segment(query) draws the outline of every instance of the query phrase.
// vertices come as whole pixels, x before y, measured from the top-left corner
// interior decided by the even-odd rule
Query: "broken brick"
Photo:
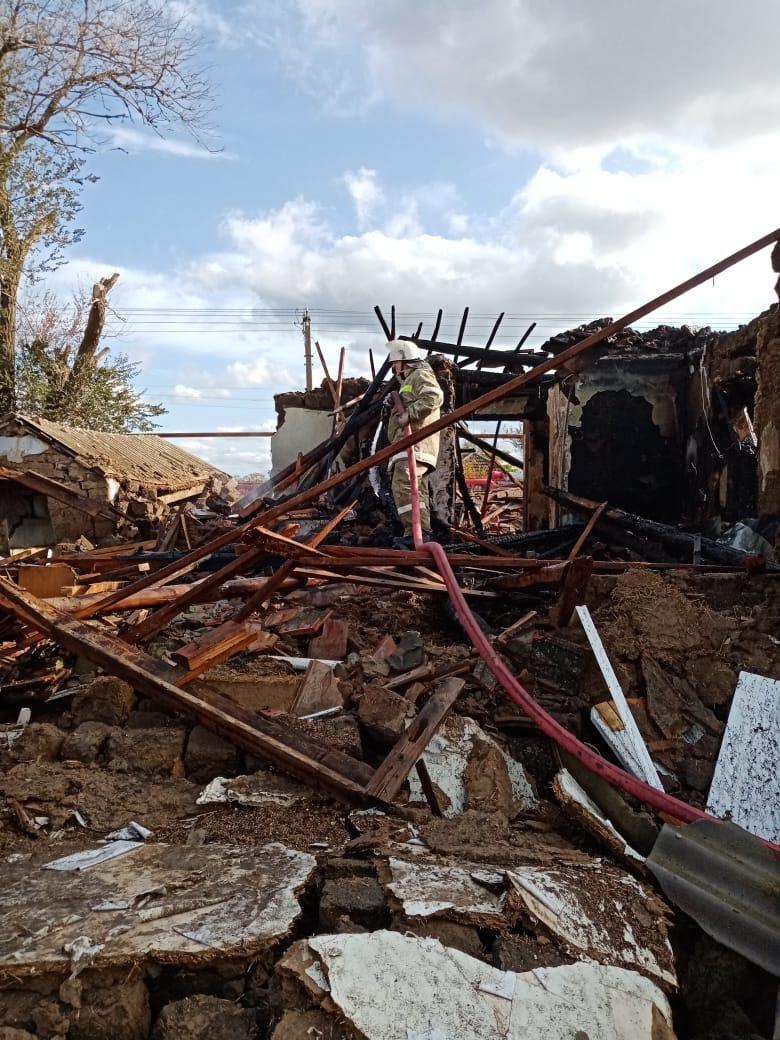
[[[330,617],[323,623],[322,632],[311,640],[309,646],[309,657],[314,658],[320,658],[328,660],[342,660],[346,657],[348,637],[348,623],[338,618]]]

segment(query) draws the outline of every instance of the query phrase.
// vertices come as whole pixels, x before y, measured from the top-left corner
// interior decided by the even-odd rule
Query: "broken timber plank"
[[[249,646],[258,639],[258,632],[247,624],[228,621],[211,630],[208,634],[181,647],[170,655],[173,660],[187,670],[187,680],[195,677],[204,671]],[[182,679],[176,684],[181,685]]]
[[[707,811],[721,818],[728,818],[754,835],[780,843],[780,680],[741,671],[739,676],[707,801]]]
[[[568,555],[568,560],[571,561],[575,559],[599,520],[608,505],[608,501],[604,501],[596,508],[588,520],[585,527],[578,538]]]
[[[527,624],[537,616],[537,610],[530,610],[523,615],[504,630],[495,638],[494,642],[499,646],[503,646]]]
[[[445,584],[436,584],[432,582],[424,583],[419,580],[408,579],[401,575],[398,580],[389,578],[365,576],[359,573],[355,574],[348,571],[344,573],[334,573],[333,571],[308,568],[303,573],[310,577],[338,582],[348,581],[358,585],[375,586],[382,588],[395,588],[424,593],[437,593],[448,594]],[[497,598],[498,594],[487,590],[465,588],[461,590],[465,596],[480,598]]]
[[[326,620],[332,616],[332,610],[322,610],[318,608],[305,608],[296,611],[293,617],[278,624],[278,630],[280,634],[292,637],[309,637],[317,635],[321,630]]]
[[[205,696],[199,697],[174,685],[180,677],[179,670],[95,627],[55,609],[49,604],[29,595],[5,579],[0,578],[0,600],[67,650],[79,654],[130,684],[135,689],[171,709],[193,715],[203,726],[265,759],[285,772],[350,804],[362,804],[365,800],[365,786],[373,776],[367,765],[259,714],[245,710],[206,684],[200,684]]]
[[[464,680],[457,678],[449,678],[442,681],[434,691],[426,704],[409,726],[375,772],[366,789],[367,794],[381,801],[392,802],[399,792],[410,772],[451,709],[465,684]]]
[[[576,606],[584,603],[586,592],[593,568],[592,558],[588,556],[570,558],[561,584],[556,621],[556,626],[560,628],[565,627],[569,622]]]
[[[659,790],[663,790],[662,784],[615,673],[586,605],[576,606],[576,611],[601,671],[615,707],[625,729],[622,734],[617,734],[608,726],[599,724],[602,718],[595,709],[590,716],[596,727],[624,764],[633,774]]]
[[[233,620],[242,621],[269,602],[273,595],[296,570],[297,564],[296,559],[288,559],[250,598],[236,614]],[[344,518],[356,506],[356,500],[346,505],[335,517],[330,520],[304,544],[314,549],[337,527]]]
[[[220,587],[224,581],[249,568],[267,555],[267,550],[257,547],[242,553],[237,553],[236,558],[203,580],[192,585],[190,591],[161,607],[150,615],[143,621],[125,630],[121,637],[128,643],[137,643],[159,632],[192,603],[203,602],[212,591]]]
[[[176,584],[147,589],[127,596],[105,610],[97,610],[98,614],[157,607],[170,602],[187,594],[192,588],[192,584]],[[230,582],[204,596],[201,602],[215,601],[223,596],[227,598],[241,598],[254,593],[256,587],[253,582],[266,580],[249,578]],[[66,613],[76,613],[84,607],[99,604],[106,594],[102,592],[92,592],[72,598],[55,597],[49,601],[52,605]],[[282,587],[294,587],[290,584]]]

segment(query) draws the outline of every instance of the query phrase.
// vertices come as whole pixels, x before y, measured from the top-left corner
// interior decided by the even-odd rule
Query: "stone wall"
[[[99,517],[93,518],[54,499],[41,496],[17,486],[14,490],[4,494],[0,513],[8,542],[13,547],[75,541],[83,534],[96,545],[114,532],[115,526],[109,520]],[[108,482],[102,474],[87,467],[61,450],[40,439],[27,435],[20,437],[6,436],[0,437],[0,464],[10,469],[28,469],[40,475],[57,481],[72,490],[102,502],[109,501]],[[47,533],[49,538],[43,541]]]

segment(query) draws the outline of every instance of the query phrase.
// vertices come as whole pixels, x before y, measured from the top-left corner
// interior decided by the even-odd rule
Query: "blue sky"
[[[755,0],[737,6],[723,0],[637,5],[601,0],[573,6],[565,0],[415,0],[174,0],[169,5],[203,41],[214,83],[211,143],[223,151],[211,154],[184,134],[161,140],[141,126],[125,126],[91,164],[100,181],[86,190],[80,222],[87,233],[51,282],[62,293],[116,270],[122,275],[113,295],[121,348],[144,365],[140,385],[169,408],[163,430],[273,429],[273,394],[303,382],[302,339],[294,323],[296,309],[311,308],[314,332],[334,366],[340,345],[347,346],[349,374],[365,373],[369,346],[382,351],[370,308],[395,304],[411,321],[442,306],[451,329],[466,304],[472,309],[471,342],[483,342],[493,314],[508,312],[505,343],[516,341],[526,322],[539,317],[538,339],[592,317],[622,312],[778,225],[780,145],[776,116],[780,81],[774,49],[780,33],[780,6]],[[768,258],[761,257],[682,300],[666,318],[730,326],[772,303]],[[267,440],[181,442],[235,473],[267,469]]]

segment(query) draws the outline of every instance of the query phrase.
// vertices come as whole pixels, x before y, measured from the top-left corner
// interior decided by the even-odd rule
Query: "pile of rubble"
[[[276,756],[236,740],[232,731],[159,695],[193,655],[220,644],[246,599],[269,578],[217,578],[213,602],[185,603],[141,651],[121,639],[143,615],[120,598],[101,615],[99,648],[94,626],[73,618],[82,596],[35,601],[13,611],[25,627],[44,606],[50,642],[7,646],[1,786],[3,874],[0,1023],[11,1037],[309,1037],[391,1037],[411,1035],[662,1037],[761,1036],[769,1013],[770,976],[701,932],[663,896],[646,863],[659,825],[636,801],[595,782],[511,707],[474,651],[431,576],[383,567],[381,607],[376,585],[312,579],[280,589],[239,649],[182,686],[202,711],[216,704],[285,744]],[[780,647],[774,638],[780,607],[775,574],[753,575],[746,596],[744,574],[636,569],[593,575],[584,598],[666,790],[704,804],[740,673],[780,674]],[[592,718],[621,719],[577,613],[559,625],[560,590],[534,587],[535,609],[519,611],[510,594],[474,596],[484,628],[554,718],[621,757]],[[160,686],[124,682],[105,650],[130,660]],[[299,543],[268,533],[265,545],[292,554]],[[180,603],[199,586],[151,585],[177,592]],[[483,556],[460,571],[467,588]],[[1,593],[10,607],[18,596],[6,579]],[[715,988],[711,970],[730,982]]]

